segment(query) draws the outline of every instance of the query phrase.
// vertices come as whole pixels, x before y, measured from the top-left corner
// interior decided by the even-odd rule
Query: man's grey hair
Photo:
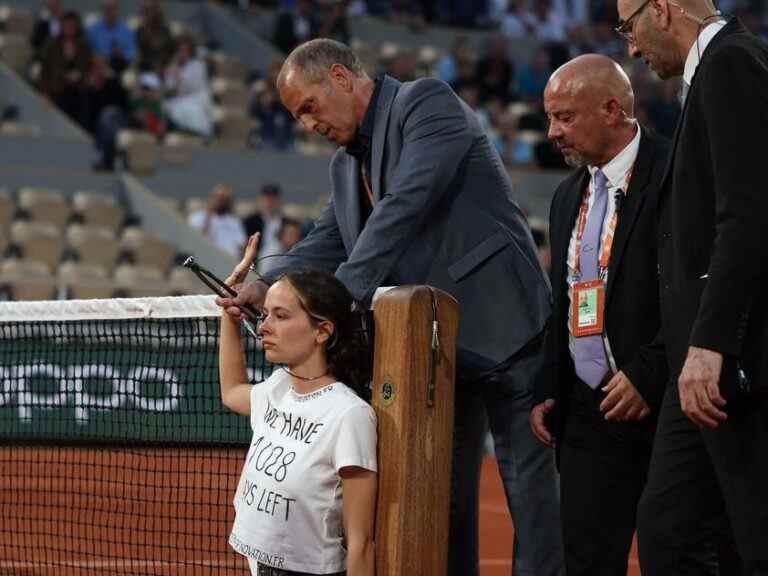
[[[321,82],[326,78],[326,74],[332,65],[340,64],[359,77],[366,77],[367,73],[358,57],[350,47],[340,42],[325,38],[319,38],[303,43],[292,51],[286,59],[282,67],[277,83],[280,84],[289,70],[294,70],[300,72],[304,78],[310,82]]]

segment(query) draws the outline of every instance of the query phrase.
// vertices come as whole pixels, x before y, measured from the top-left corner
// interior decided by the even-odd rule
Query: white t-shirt
[[[208,237],[221,249],[237,258],[242,257],[242,251],[247,239],[244,227],[241,220],[232,214],[223,214],[225,215],[211,214],[210,221],[207,233]],[[199,230],[203,231],[206,217],[206,211],[197,211],[190,215],[188,221],[189,225]]]
[[[342,487],[338,471],[343,467],[354,466],[377,471],[376,440],[376,418],[373,409],[344,384],[336,382],[307,395],[297,394],[292,388],[290,376],[280,368],[264,383],[254,386],[251,392],[251,424],[253,435],[234,501],[236,515],[229,543],[239,553],[262,564],[291,571],[327,574],[345,570],[346,554],[343,543]]]

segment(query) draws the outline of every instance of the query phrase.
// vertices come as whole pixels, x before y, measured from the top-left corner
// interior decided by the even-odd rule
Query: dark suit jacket
[[[737,19],[733,19],[716,35],[707,48],[693,78],[677,131],[660,201],[660,280],[664,341],[668,351],[671,377],[677,379],[690,345],[721,352],[725,358],[720,388],[731,385],[735,379],[737,359],[754,384],[765,384],[768,379],[768,291],[765,284],[768,279],[768,202],[766,170],[766,149],[759,141],[768,130],[768,45],[748,32]]]
[[[661,137],[650,135],[643,129],[639,149],[627,195],[622,200],[609,266],[605,308],[605,326],[610,346],[619,370],[623,371],[653,410],[659,406],[667,380],[666,362],[663,347],[655,339],[660,327],[657,273],[656,210],[660,184],[669,149],[669,141]],[[547,369],[543,384],[537,388],[536,395],[539,402],[547,398],[555,398],[558,407],[551,431],[559,435],[566,415],[573,385],[577,380],[573,361],[569,351],[567,263],[568,248],[582,199],[589,182],[589,171],[584,167],[577,170],[561,183],[554,195],[550,212],[551,276],[554,304],[546,342]]]
[[[531,233],[518,206],[511,199],[511,184],[502,162],[479,123],[476,114],[457,97],[447,84],[432,78],[403,83],[386,76],[382,80],[371,145],[371,180],[375,206],[364,227],[361,221],[359,162],[342,148],[333,157],[330,168],[332,197],[311,233],[283,258],[277,258],[270,279],[287,269],[303,265],[315,265],[335,272],[358,301],[369,303],[376,288],[387,285],[428,284],[452,294],[460,304],[461,315],[458,340],[459,369],[468,377],[498,366],[543,331],[550,312],[550,289],[537,258]]]

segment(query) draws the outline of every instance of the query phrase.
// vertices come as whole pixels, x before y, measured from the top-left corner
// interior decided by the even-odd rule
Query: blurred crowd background
[[[599,52],[620,61],[630,76],[636,95],[636,117],[645,126],[671,137],[679,112],[679,80],[661,82],[640,62],[629,59],[623,40],[613,31],[618,19],[614,0],[232,0],[225,2],[137,0],[27,0],[0,4],[0,157],[4,157],[0,180],[0,263],[15,270],[34,253],[29,239],[45,227],[27,225],[40,218],[57,228],[54,254],[40,255],[55,283],[62,264],[83,263],[85,250],[79,249],[71,226],[101,226],[100,234],[118,245],[113,254],[99,263],[112,294],[134,294],[128,290],[115,290],[119,265],[137,266],[136,228],[165,240],[174,256],[157,263],[159,290],[150,293],[184,293],[192,290],[192,282],[168,288],[175,263],[195,248],[147,205],[140,210],[126,190],[125,175],[132,175],[176,217],[234,259],[248,232],[263,230],[267,253],[278,253],[306,234],[328,194],[327,160],[334,148],[317,135],[304,133],[280,102],[273,83],[286,54],[299,43],[315,37],[331,37],[352,45],[372,76],[384,72],[402,81],[431,75],[446,81],[474,109],[509,170],[523,209],[528,210],[543,262],[548,265],[546,211],[551,193],[565,166],[559,153],[547,141],[541,94],[553,69],[580,53]],[[754,33],[768,35],[768,11],[763,0],[719,0],[720,11],[738,16]],[[119,221],[89,221],[76,197],[84,188],[99,201],[120,211]],[[58,296],[73,297],[58,279]]]

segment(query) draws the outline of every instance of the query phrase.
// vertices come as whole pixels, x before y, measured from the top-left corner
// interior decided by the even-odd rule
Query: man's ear
[[[351,92],[353,85],[353,80],[351,72],[346,67],[341,64],[336,63],[330,67],[328,73],[331,81],[334,86],[339,89],[346,92]]]
[[[611,125],[616,125],[623,121],[626,115],[623,109],[619,103],[615,98],[612,98],[603,103],[602,110]]]
[[[665,30],[669,27],[671,20],[671,7],[667,0],[651,0],[651,4],[649,8],[651,12],[652,17],[660,28]]]

